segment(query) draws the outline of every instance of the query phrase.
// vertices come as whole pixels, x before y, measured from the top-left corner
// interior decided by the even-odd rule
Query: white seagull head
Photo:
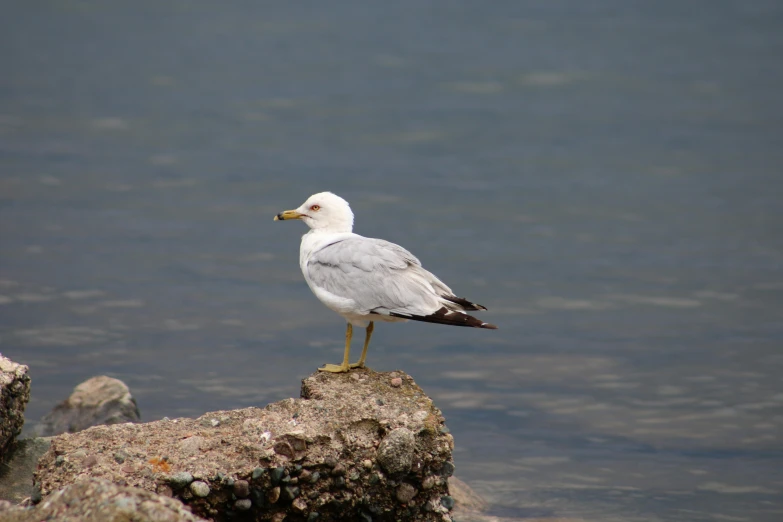
[[[347,201],[331,192],[321,192],[311,196],[297,209],[284,211],[276,215],[274,219],[278,220],[301,219],[309,227],[314,230],[334,232],[352,232],[354,216]]]

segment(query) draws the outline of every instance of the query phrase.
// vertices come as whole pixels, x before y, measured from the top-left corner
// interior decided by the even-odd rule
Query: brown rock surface
[[[450,520],[441,498],[448,497],[447,479],[454,469],[451,457],[453,438],[445,431],[441,413],[408,375],[398,372],[403,384],[393,388],[390,375],[366,369],[344,374],[316,373],[302,381],[302,399],[287,399],[265,407],[209,413],[197,419],[163,420],[146,424],[128,424],[94,427],[81,432],[54,437],[47,453],[41,458],[34,478],[45,500],[58,489],[87,477],[101,477],[114,482],[178,498],[200,516],[222,521],[241,514],[246,520],[375,520]],[[393,438],[384,445],[384,439],[394,432]]]
[[[199,522],[204,520],[189,512],[187,508],[177,501],[142,489],[117,485],[106,480],[91,478],[85,478],[58,491],[33,508],[26,509],[0,503],[0,519],[4,522],[37,522],[43,520],[55,520],[59,522],[107,522],[111,521],[156,522]]]
[[[0,354],[0,462],[2,462],[6,454],[21,431],[24,424],[24,411],[30,395],[30,378],[28,374],[28,367],[14,362]]]
[[[89,379],[79,384],[68,398],[56,406],[50,413],[45,416],[35,428],[36,434],[42,437],[56,435],[63,433],[73,433],[98,425],[107,425],[140,421],[140,414],[135,401],[125,383],[117,379],[105,376],[97,376]]]

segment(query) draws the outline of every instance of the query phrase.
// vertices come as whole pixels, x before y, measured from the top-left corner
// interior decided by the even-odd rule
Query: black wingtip
[[[469,311],[474,311],[487,310],[487,308],[482,305],[472,302],[464,298],[451,295],[442,295],[441,297],[446,300],[461,306],[464,310]]]
[[[400,314],[392,312],[390,315],[396,317],[419,321],[456,326],[492,329],[497,329],[497,326],[482,321],[465,313],[457,311],[449,310],[445,307],[442,307],[434,313],[425,316]]]

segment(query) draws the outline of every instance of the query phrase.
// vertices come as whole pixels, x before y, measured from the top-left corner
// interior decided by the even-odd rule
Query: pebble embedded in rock
[[[233,490],[234,494],[239,498],[245,498],[249,496],[250,492],[250,488],[249,483],[245,480],[238,480],[234,482]]]
[[[320,478],[320,473],[316,471],[315,473],[314,471],[310,477],[309,482],[312,484],[316,483]]]
[[[128,457],[128,455],[123,451],[119,451],[114,454],[114,460],[119,464],[123,464]]]
[[[279,441],[274,444],[273,448],[275,452],[279,455],[292,459],[295,457],[295,451],[291,445],[286,441]]]
[[[368,459],[366,459],[362,461],[362,463],[363,467],[368,470],[372,468],[372,461]]]
[[[272,485],[277,485],[283,477],[285,471],[285,467],[278,467],[270,470],[270,478]]]
[[[435,486],[437,478],[433,476],[428,476],[423,480],[422,484],[422,488],[423,490],[427,490],[431,489]]]
[[[415,421],[419,422],[423,422],[424,421],[428,418],[430,414],[427,411],[423,410],[419,410],[414,413],[411,418]]]
[[[280,487],[274,487],[267,492],[267,499],[271,504],[275,504],[279,499],[281,494],[281,490]]]
[[[282,489],[281,496],[285,501],[291,501],[299,496],[300,490],[297,486],[288,486]]]
[[[307,520],[307,522],[314,522],[320,517],[320,513],[316,512],[312,512],[308,515]]]
[[[340,476],[345,475],[346,471],[346,467],[342,464],[338,464],[332,469],[331,474],[333,476]]]
[[[169,477],[169,482],[174,488],[179,489],[183,488],[187,486],[192,483],[194,479],[191,473],[187,472],[179,472],[174,474]]]
[[[396,496],[397,500],[401,503],[406,504],[410,502],[415,496],[418,492],[416,488],[411,485],[407,483],[402,483],[397,489]]]
[[[392,387],[401,387],[402,383],[402,379],[398,377],[394,378],[392,378],[390,383]]]
[[[440,472],[442,476],[444,476],[448,477],[452,476],[455,470],[455,466],[452,462],[446,461],[443,465]]]
[[[453,497],[449,496],[442,496],[441,499],[441,503],[446,509],[450,510],[454,507],[455,503],[455,501]]]
[[[340,488],[341,488],[345,486],[345,480],[342,476],[338,476],[333,479],[333,483],[335,487]]]
[[[40,486],[37,484],[35,484],[31,493],[31,497],[30,497],[32,504],[37,504],[41,502],[42,498],[42,494]]]
[[[266,504],[264,491],[259,489],[253,489],[250,496],[253,504],[262,507]]]
[[[190,489],[193,494],[198,497],[207,497],[210,492],[210,488],[208,484],[202,481],[195,481],[190,484]]]
[[[415,438],[413,433],[406,428],[397,428],[389,433],[381,442],[377,450],[377,460],[381,466],[387,473],[392,474],[409,471],[412,465],[415,446]]]
[[[258,467],[252,471],[251,477],[254,481],[255,480],[259,479],[265,472],[266,471],[262,468]]]
[[[252,503],[250,499],[239,499],[235,501],[234,506],[238,511],[245,511],[249,510],[252,506]]]
[[[304,499],[300,498],[298,498],[294,500],[292,504],[292,508],[296,510],[296,511],[303,512],[307,509],[307,503]]]

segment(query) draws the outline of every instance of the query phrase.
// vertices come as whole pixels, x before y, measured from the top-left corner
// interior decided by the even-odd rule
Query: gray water
[[[29,366],[33,379],[28,428],[83,380],[98,373],[119,377],[131,387],[146,421],[260,404],[298,395],[298,382],[321,364],[341,359],[344,322],[313,298],[298,269],[298,243],[305,226],[297,222],[273,223],[272,216],[321,190],[333,190],[353,203],[358,233],[401,243],[457,292],[490,308],[481,317],[500,326],[497,332],[417,324],[377,326],[368,361],[375,370],[407,370],[443,410],[456,441],[457,474],[491,501],[494,515],[593,521],[775,521],[783,519],[783,206],[780,201],[783,159],[783,5],[778,1],[572,0],[473,2],[434,1],[289,3],[176,1],[115,3],[66,0],[5,3],[0,21],[0,352]]]

